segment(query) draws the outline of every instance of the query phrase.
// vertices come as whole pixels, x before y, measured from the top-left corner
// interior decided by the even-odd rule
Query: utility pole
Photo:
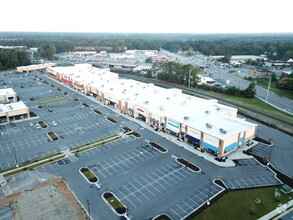
[[[188,87],[190,87],[190,82],[191,72],[191,68],[190,66],[189,72],[188,83]]]
[[[271,78],[270,76],[270,78],[267,91],[265,102],[267,105],[267,103],[269,92],[271,81],[272,76]]]

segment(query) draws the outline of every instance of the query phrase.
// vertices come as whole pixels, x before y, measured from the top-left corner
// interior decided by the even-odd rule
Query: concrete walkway
[[[216,160],[215,161],[215,156],[211,154],[206,152],[202,152],[194,148],[194,146],[187,143],[178,141],[176,137],[172,135],[165,133],[161,132],[157,132],[151,127],[144,122],[140,120],[134,118],[128,115],[124,114],[117,110],[106,105],[103,105],[100,101],[95,98],[91,96],[87,96],[83,93],[78,91],[63,83],[46,75],[41,75],[48,79],[60,84],[60,85],[64,86],[69,89],[100,105],[107,108],[112,111],[126,118],[131,121],[132,121],[149,130],[164,137],[168,140],[174,143],[183,147],[187,150],[213,163],[218,166],[223,167],[234,167],[237,165],[232,161],[235,159],[242,159],[253,158],[253,156],[247,155],[243,153],[243,150],[247,150],[252,147],[259,143],[253,140],[254,144],[250,146],[247,146],[243,145],[238,149],[231,153],[225,161],[226,162],[220,162]]]
[[[282,215],[282,216],[286,214],[290,211],[291,211],[290,209],[293,205],[293,200],[290,200],[290,201],[286,203],[272,211],[260,218],[257,220],[267,220],[271,219],[275,217],[279,217],[275,219],[279,219],[280,216],[278,215]]]

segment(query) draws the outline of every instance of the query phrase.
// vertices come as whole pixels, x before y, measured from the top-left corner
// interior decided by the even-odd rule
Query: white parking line
[[[154,196],[156,195],[154,194],[153,194],[150,190],[146,188],[146,190]],[[141,186],[143,186],[140,182],[135,179],[134,180]]]
[[[141,194],[142,195],[148,200],[150,200],[148,197],[141,192],[141,189],[136,188],[131,182],[127,182],[135,189],[136,192]],[[142,189],[144,188],[146,187],[142,187]]]
[[[170,208],[171,211],[175,214],[181,219],[183,216],[179,215],[177,212]]]
[[[160,193],[162,192],[153,185],[149,185],[152,187]],[[140,177],[141,179],[147,183],[148,183],[148,181],[142,177]],[[161,187],[162,185],[158,183]]]
[[[130,193],[126,196],[129,197],[131,195],[133,195],[142,205],[143,203],[134,193],[137,191],[132,192],[128,189],[126,188],[128,187],[122,186]],[[122,199],[125,197],[121,198]]]
[[[117,188],[116,189],[121,195],[122,193],[123,198],[125,198],[127,200],[136,208],[136,206],[130,199],[126,197],[124,193]],[[122,200],[121,198],[120,200]]]

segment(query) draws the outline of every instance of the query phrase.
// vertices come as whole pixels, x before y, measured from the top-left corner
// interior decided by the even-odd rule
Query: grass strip
[[[121,136],[117,136],[116,138],[111,140],[107,140],[97,144],[84,148],[72,151],[72,153],[80,153],[94,148],[105,145],[105,144],[113,142],[122,138]]]
[[[41,106],[41,107],[53,105],[67,102],[75,100],[71,98],[67,99],[64,99],[51,102],[43,103],[37,105],[40,106]]]
[[[47,101],[48,100],[56,99],[68,96],[66,95],[61,95],[57,96],[53,96],[44,98],[38,99],[33,100],[33,102]]]
[[[18,168],[19,168],[35,163],[40,161],[45,160],[50,158],[61,154],[60,152],[50,155],[48,155],[48,156],[36,159],[33,160],[22,164],[18,165]],[[17,169],[17,167],[15,166],[11,167],[6,169],[0,170],[0,173],[2,173],[15,169]]]
[[[116,136],[118,137],[118,135],[116,134],[111,136],[110,136],[100,139],[94,141],[81,145],[80,145],[76,147],[71,148],[70,151],[72,151],[86,146],[91,145],[95,143],[99,142],[112,138]]]
[[[213,220],[239,219],[244,220],[257,219],[263,216],[273,210],[277,208],[280,204],[284,204],[291,200],[292,194],[285,194],[281,192],[281,186],[276,186],[274,187],[269,187],[253,189],[229,192],[222,197],[215,203],[193,218],[193,220],[202,220],[206,219]],[[280,195],[279,197],[275,197],[275,191],[279,191]],[[260,199],[260,203],[256,203],[256,198]]]

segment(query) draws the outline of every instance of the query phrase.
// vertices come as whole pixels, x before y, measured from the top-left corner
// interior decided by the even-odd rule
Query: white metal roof
[[[16,102],[8,104],[0,104],[0,115],[5,113],[7,112],[19,110],[25,109],[29,108],[21,101],[20,102]]]
[[[122,79],[118,78],[118,74],[113,73],[108,70],[95,68],[88,64],[80,64],[73,67],[55,67],[54,70],[67,74],[86,85],[91,86],[108,95],[117,99],[141,106],[153,113],[162,117],[167,117],[204,132],[221,139],[224,139],[246,130],[257,125],[235,117],[237,109],[219,104],[217,100],[208,100],[184,94],[180,89],[167,89],[150,84],[128,79]],[[212,125],[212,128],[207,128],[206,123]],[[226,134],[220,132],[220,129],[224,129]]]
[[[4,96],[11,95],[15,95],[16,94],[12,88],[7,88],[3,89],[0,89],[0,94],[1,96],[6,95]]]

